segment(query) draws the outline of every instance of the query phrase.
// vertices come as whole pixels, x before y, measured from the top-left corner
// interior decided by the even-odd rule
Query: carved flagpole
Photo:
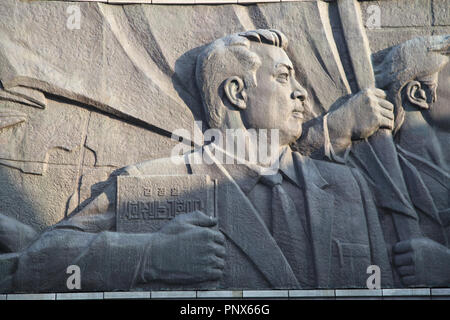
[[[365,169],[376,185],[375,196],[379,205],[393,212],[393,219],[399,241],[422,237],[417,214],[410,200],[398,158],[391,130],[381,129],[365,142],[355,143],[352,151],[365,163],[370,163]],[[376,87],[375,77],[372,65],[370,48],[363,24],[360,6],[357,0],[338,0],[337,3],[342,26],[357,84],[359,90]],[[389,186],[377,184],[380,180],[389,184]],[[376,166],[369,166],[372,161],[378,162]],[[385,192],[389,189],[394,192]]]

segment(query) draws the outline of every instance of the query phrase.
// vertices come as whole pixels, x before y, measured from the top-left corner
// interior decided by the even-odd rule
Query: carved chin
[[[294,126],[292,125],[290,126],[290,130],[284,132],[284,136],[286,141],[282,141],[285,143],[283,144],[288,144],[292,143],[296,141],[301,137],[302,133],[302,128],[301,124],[299,125]]]
[[[302,134],[302,127],[300,124],[299,130],[298,128],[297,134],[293,142],[294,142],[300,138]]]

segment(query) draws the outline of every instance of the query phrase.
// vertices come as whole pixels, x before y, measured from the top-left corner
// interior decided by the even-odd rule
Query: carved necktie
[[[308,257],[306,252],[308,243],[307,236],[305,230],[294,203],[282,186],[283,176],[279,173],[272,175],[265,175],[261,176],[260,181],[272,189],[272,235],[285,256],[300,283],[304,283],[305,278],[307,271],[307,261]]]

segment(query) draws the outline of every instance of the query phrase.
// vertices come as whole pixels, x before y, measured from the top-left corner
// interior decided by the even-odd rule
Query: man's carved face
[[[258,55],[262,63],[256,73],[257,85],[254,87],[246,88],[245,91],[247,98],[246,108],[242,111],[242,118],[247,128],[260,129],[279,129],[280,145],[285,145],[295,141],[301,136],[303,115],[305,108],[307,92],[295,79],[293,66],[285,51],[281,48],[267,44],[251,43],[251,50]]]
[[[427,112],[434,126],[438,127],[443,130],[450,131],[450,105],[448,102],[450,99],[450,63],[440,72],[439,77],[439,85],[436,96],[438,97],[426,112]]]

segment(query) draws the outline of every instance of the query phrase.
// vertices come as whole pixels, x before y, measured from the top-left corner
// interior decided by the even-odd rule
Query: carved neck
[[[405,119],[401,128],[396,137],[396,142],[404,149],[418,155],[443,168],[446,167],[442,149],[442,142],[437,138],[436,131],[438,129],[433,128],[426,120],[422,111],[416,109],[411,107],[406,107]]]
[[[234,138],[234,150],[236,150],[239,155],[245,156],[245,160],[252,161],[249,159],[255,159],[255,164],[261,166],[266,167],[270,166],[278,160],[282,152],[282,151],[290,145],[280,144],[280,141],[271,141],[271,134],[267,129],[267,134],[263,135],[256,129],[251,131],[256,134],[256,140],[251,140],[248,138],[240,140],[241,143],[238,143],[238,138],[230,136],[230,129],[240,131],[239,135],[243,135],[246,133],[250,136],[248,130],[244,124],[239,113],[232,112],[227,114],[224,122],[221,128],[220,127],[223,137],[223,143],[222,148],[227,149],[227,143],[233,143]],[[244,150],[241,149],[244,145]]]

